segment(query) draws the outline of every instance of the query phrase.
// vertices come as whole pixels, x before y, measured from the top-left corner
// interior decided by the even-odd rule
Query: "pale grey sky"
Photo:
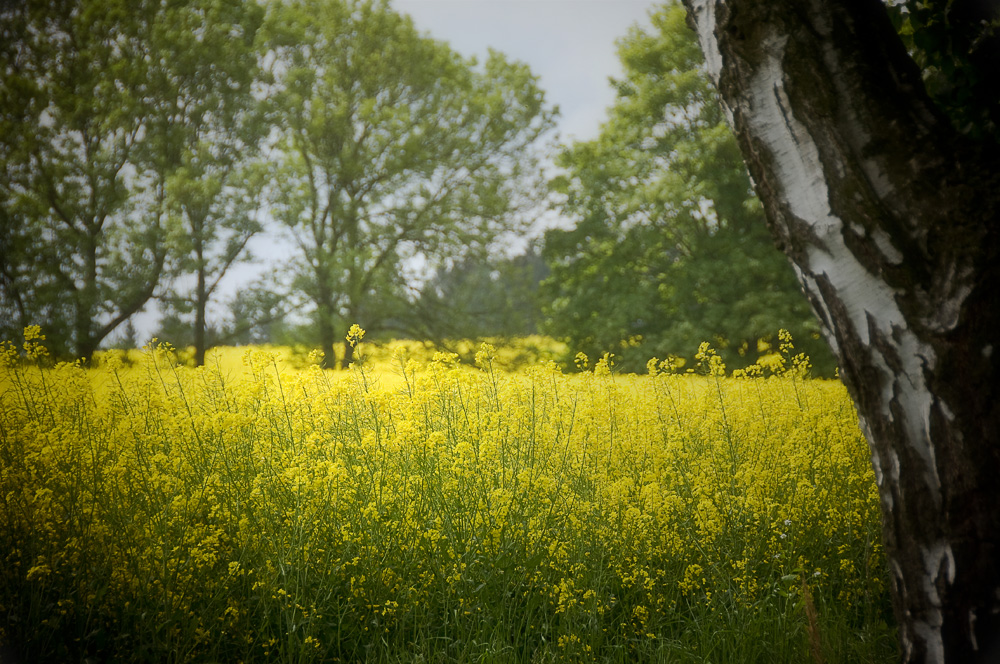
[[[411,16],[418,29],[436,39],[443,40],[464,56],[476,56],[482,63],[491,48],[527,64],[536,75],[550,105],[559,106],[556,135],[560,143],[596,138],[609,106],[613,103],[615,94],[609,80],[623,74],[617,53],[617,40],[625,36],[634,24],[650,29],[649,13],[666,1],[642,0],[390,0],[394,9]],[[534,232],[553,225],[563,225],[569,222],[553,211],[542,211]]]
[[[615,97],[607,79],[621,75],[615,42],[626,34],[634,23],[649,27],[648,12],[663,3],[649,0],[392,0],[397,11],[411,15],[418,29],[448,43],[465,56],[475,55],[482,60],[491,47],[527,64],[539,78],[549,102],[560,106],[558,130],[564,142],[573,138],[585,140],[596,137],[606,109]]]

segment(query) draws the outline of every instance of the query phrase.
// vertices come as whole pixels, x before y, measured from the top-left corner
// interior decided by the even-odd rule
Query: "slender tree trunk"
[[[1000,168],[990,149],[965,142],[936,111],[923,89],[920,74],[901,45],[879,0],[832,1],[685,0],[711,74],[717,83],[778,244],[790,258],[837,357],[869,443],[883,511],[883,530],[904,662],[1000,662],[1000,403],[995,365],[1000,347],[1000,250]]]
[[[326,281],[322,272],[317,270],[316,296],[315,301],[317,307],[316,314],[318,318],[320,348],[324,354],[322,368],[336,368],[336,356],[335,352],[336,334],[334,322],[336,313],[333,294]]]
[[[77,297],[74,324],[75,330],[74,337],[76,357],[90,361],[101,339],[94,339],[94,315],[98,297],[97,238],[88,233],[83,239],[84,278]]]
[[[358,206],[356,201],[352,200],[349,210],[345,215],[344,224],[346,239],[346,250],[351,253],[348,265],[348,277],[346,286],[348,311],[347,326],[358,322],[356,315],[359,293],[365,272],[360,264],[361,258],[356,250],[361,246],[359,228],[360,220],[358,216]],[[348,369],[353,361],[355,348],[345,340],[344,347],[344,355],[340,365],[340,369]]]
[[[345,369],[349,368],[351,364],[354,360],[354,355],[355,347],[348,343],[344,343],[344,355],[340,364],[340,369]]]
[[[194,330],[195,366],[204,366],[206,351],[206,313],[208,296],[206,290],[206,278],[205,271],[200,250],[198,254],[199,266],[197,277]]]
[[[320,345],[324,354],[324,358],[322,364],[322,368],[336,368],[336,359],[335,350],[336,336],[335,329],[332,320],[332,313],[325,308],[321,307],[317,309]]]

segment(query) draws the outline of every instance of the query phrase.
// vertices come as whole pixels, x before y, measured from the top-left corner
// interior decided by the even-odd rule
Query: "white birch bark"
[[[910,147],[882,131],[894,118],[879,117],[905,89],[885,91],[886,98],[866,98],[865,71],[879,65],[855,59],[866,49],[861,35],[855,48],[840,45],[865,20],[849,5],[831,10],[826,2],[792,2],[785,8],[738,0],[686,0],[690,21],[698,34],[709,74],[718,87],[776,237],[783,245],[839,359],[872,452],[872,461],[882,501],[901,647],[905,661],[942,662],[994,655],[981,651],[982,620],[998,608],[1000,577],[984,574],[973,536],[984,528],[965,524],[951,505],[967,503],[977,489],[954,484],[955,469],[941,467],[940,450],[945,449],[950,460],[968,441],[955,416],[965,404],[949,403],[938,376],[948,373],[938,350],[956,355],[946,342],[961,325],[969,327],[967,311],[975,282],[973,264],[957,252],[953,262],[934,264],[936,249],[929,239],[940,218],[921,226],[920,214],[935,214],[914,202],[915,211],[900,209],[914,194],[920,155],[911,154],[911,163],[897,163]],[[908,128],[911,143],[926,142],[936,120],[920,98],[899,124]],[[929,275],[923,284],[890,275],[910,268],[916,254]],[[993,343],[985,343],[978,353],[989,361]],[[995,508],[981,520],[998,523]],[[955,612],[960,601],[969,605]]]

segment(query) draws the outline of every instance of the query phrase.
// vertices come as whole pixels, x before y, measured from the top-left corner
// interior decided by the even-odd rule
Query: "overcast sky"
[[[650,0],[390,0],[397,11],[410,15],[418,29],[434,38],[448,42],[453,49],[466,56],[475,56],[483,63],[490,48],[504,53],[511,59],[526,63],[537,77],[549,104],[559,107],[556,134],[561,143],[595,138],[615,95],[609,79],[621,77],[623,72],[618,58],[616,41],[627,34],[634,25],[650,28],[649,12],[663,3]],[[532,235],[547,227],[571,223],[553,211],[542,212]],[[522,249],[516,241],[509,249],[516,252]]]
[[[491,47],[527,64],[540,79],[540,84],[550,102],[560,107],[558,130],[563,140],[595,138],[605,111],[615,97],[607,79],[622,75],[615,44],[636,23],[648,28],[650,10],[661,4],[650,0],[393,0],[393,7],[412,17],[418,29],[437,39],[447,41],[454,49],[467,56],[474,55],[483,60]]]

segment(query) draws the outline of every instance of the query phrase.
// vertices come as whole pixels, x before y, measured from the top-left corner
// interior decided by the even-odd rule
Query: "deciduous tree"
[[[202,365],[209,341],[206,335],[209,305],[230,268],[238,262],[250,259],[246,244],[264,228],[259,218],[263,202],[261,193],[268,181],[267,169],[258,160],[258,145],[269,129],[252,88],[258,83],[258,49],[255,41],[264,13],[258,3],[235,3],[224,0],[200,0],[196,3],[171,7],[166,19],[154,25],[153,44],[158,55],[172,65],[163,71],[160,86],[171,100],[163,130],[178,150],[164,188],[174,250],[171,272],[180,282],[163,296],[170,313],[191,326],[195,365]]]
[[[163,143],[157,143],[156,110],[161,98],[153,84],[155,70],[162,65],[149,47],[151,17],[158,15],[158,3],[35,1],[5,4],[0,14],[0,270],[0,318],[15,329],[30,324],[44,324],[55,351],[88,357],[108,334],[144,306],[157,288],[166,256],[162,207],[165,173],[155,165],[167,161]],[[9,328],[3,334],[15,338]]]
[[[618,95],[598,138],[566,147],[559,158],[567,174],[554,182],[554,188],[565,196],[561,208],[576,224],[574,228],[547,232],[544,253],[553,271],[546,283],[548,331],[567,340],[572,352],[582,351],[593,357],[615,352],[621,367],[641,371],[650,357],[672,355],[692,358],[701,341],[712,341],[730,366],[744,366],[758,359],[758,340],[775,337],[781,327],[790,330],[821,371],[832,373],[832,359],[819,338],[818,328],[785,257],[773,247],[738,150],[715,93],[703,71],[697,40],[685,23],[684,9],[678,5],[667,5],[652,15],[653,30],[634,29],[618,46],[625,74],[615,85]]]
[[[430,340],[443,346],[447,340],[476,339],[491,337],[519,337],[538,334],[542,315],[538,285],[548,274],[547,266],[534,246],[529,246],[517,256],[471,257],[452,265],[440,268],[431,279],[424,283],[413,305],[401,321],[401,331],[415,338]]]
[[[399,300],[406,283],[421,266],[432,269],[446,257],[454,258],[487,245],[512,226],[524,204],[533,203],[531,177],[538,169],[532,146],[552,125],[552,115],[530,70],[493,52],[481,67],[460,57],[446,45],[419,34],[408,17],[397,14],[384,2],[349,0],[308,0],[270,5],[269,27],[276,85],[271,94],[281,118],[281,190],[275,200],[275,216],[291,230],[301,256],[298,284],[314,303],[320,342],[328,356],[353,321],[375,333],[387,308],[380,303],[383,297]]]
[[[12,339],[16,328],[33,323],[43,324],[56,351],[87,358],[115,328],[141,310],[162,287],[165,269],[170,263],[195,275],[196,286],[189,300],[195,315],[195,338],[199,359],[204,353],[205,307],[216,285],[257,227],[246,185],[258,186],[237,171],[263,129],[249,118],[257,61],[253,39],[263,14],[258,5],[202,0],[172,3],[83,0],[69,3],[33,0],[5,5],[0,15],[0,259],[0,311]],[[169,259],[170,216],[177,218],[181,250]]]
[[[774,236],[793,263],[838,360],[870,445],[883,509],[884,533],[904,662],[997,662],[1000,658],[1000,402],[996,366],[1000,337],[1000,161],[996,127],[1000,98],[996,77],[1000,61],[1000,16],[996,4],[961,0],[945,3],[895,3],[896,24],[909,40],[909,52],[890,19],[890,9],[877,0],[825,1],[685,0],[711,75],[722,95]]]

